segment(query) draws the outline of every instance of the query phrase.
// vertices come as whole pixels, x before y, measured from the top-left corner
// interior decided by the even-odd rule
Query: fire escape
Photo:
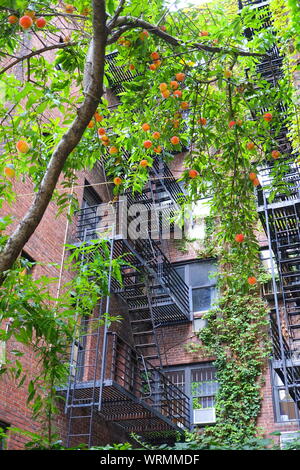
[[[78,211],[70,242],[77,244],[99,238],[105,239],[112,259],[122,255],[125,263],[122,268],[122,285],[109,274],[109,292],[116,295],[127,307],[129,322],[126,340],[110,329],[104,314],[111,313],[111,295],[102,301],[97,315],[81,319],[80,333],[72,347],[69,382],[67,387],[65,408],[68,415],[68,427],[67,446],[81,444],[96,445],[101,431],[99,427],[99,415],[107,423],[117,424],[128,433],[133,432],[156,441],[162,434],[174,437],[175,433],[190,429],[190,399],[164,375],[159,345],[158,331],[162,325],[190,322],[189,288],[174,269],[162,250],[160,240],[165,227],[169,227],[169,216],[177,209],[184,195],[168,166],[157,156],[149,172],[149,182],[142,192],[134,196],[128,191],[116,202],[84,208]],[[132,79],[124,69],[115,65],[115,52],[107,57],[113,92],[117,94],[122,88],[122,82]],[[135,236],[133,211],[138,203],[141,222],[139,236]]]
[[[277,148],[283,156],[281,159],[285,169],[282,181],[284,188],[271,195],[270,188],[274,180],[274,172],[272,168],[274,164],[270,163],[259,172],[260,185],[257,192],[258,202],[258,213],[268,239],[268,243],[270,252],[272,277],[272,298],[270,316],[271,334],[273,350],[272,357],[272,366],[284,385],[286,393],[294,400],[297,419],[299,423],[300,393],[300,224],[300,179],[299,164],[295,162],[296,155],[292,153],[292,147],[287,135],[288,130],[285,124],[287,117],[287,111],[284,105],[280,102],[276,111],[281,117],[282,125],[279,132],[273,134]],[[276,45],[269,52],[269,56],[257,65],[257,71],[272,87],[276,87],[279,79],[283,76],[282,64],[283,59]],[[252,0],[239,0],[240,9],[246,6],[259,10],[263,15],[263,29],[272,28],[268,1]],[[250,39],[254,32],[248,28],[244,33]],[[269,109],[261,109],[261,113],[269,112]]]

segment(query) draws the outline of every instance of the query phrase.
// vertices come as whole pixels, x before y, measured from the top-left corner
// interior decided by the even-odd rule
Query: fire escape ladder
[[[87,317],[82,320],[81,325],[82,331],[78,339],[74,341],[73,350],[73,355],[71,360],[72,368],[67,388],[65,406],[68,418],[67,447],[78,445],[80,443],[84,443],[90,447],[92,444],[93,428],[93,424],[99,403],[99,387],[97,384],[101,368],[100,359],[101,328],[104,310],[103,299],[99,308],[98,314],[93,317]],[[78,424],[80,420],[80,427]]]
[[[108,321],[104,314],[109,313],[110,307],[110,296],[101,298],[98,311],[94,316],[86,316],[81,319],[77,336],[72,345],[70,371],[66,395],[65,410],[68,414],[68,423],[67,446],[76,445],[83,442],[89,447],[93,446],[94,424],[94,420],[97,413],[101,408],[102,397],[105,372],[105,359],[107,351],[107,343]],[[112,273],[112,259],[114,248],[114,239],[112,238],[110,244],[110,262],[108,282],[108,293],[111,289]],[[90,259],[84,260],[84,255],[82,262],[88,262]],[[102,335],[103,320],[104,322],[104,330]],[[80,420],[80,426],[78,426],[78,420]],[[102,342],[102,353],[100,353],[101,349]]]

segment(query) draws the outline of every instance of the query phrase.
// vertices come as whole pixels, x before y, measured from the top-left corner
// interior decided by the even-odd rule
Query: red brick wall
[[[65,240],[66,234],[70,229],[67,219],[64,214],[56,217],[57,207],[55,203],[51,202],[40,224],[26,245],[25,250],[34,260],[43,264],[35,267],[32,275],[36,279],[42,275],[50,277],[58,277],[61,270],[52,264],[56,263],[60,266],[65,256],[63,247]],[[0,376],[0,420],[15,427],[19,427],[25,430],[38,433],[40,429],[40,424],[33,421],[31,411],[26,404],[28,383],[31,378],[35,377],[38,372],[37,360],[31,350],[22,346],[11,339],[7,345],[7,358],[11,358],[10,351],[17,348],[24,351],[24,356],[20,359],[24,368],[28,373],[27,379],[22,387],[18,389],[15,382],[6,374]],[[31,184],[27,178],[25,183],[17,180],[14,181],[13,185],[17,195],[16,203],[11,206],[5,205],[0,215],[9,214],[15,216],[15,221],[10,230],[14,229],[30,205],[33,191]],[[99,183],[104,181],[98,171],[86,172],[79,173],[74,190],[78,197],[79,203],[81,204],[85,179],[94,186],[102,200],[110,200],[109,186]],[[99,435],[98,444],[105,444],[109,442],[124,440],[124,433],[111,423],[104,423],[102,419],[101,431]],[[111,302],[112,310],[126,318],[122,323],[114,325],[128,341],[132,340],[128,323],[126,308],[119,303],[112,297]],[[12,433],[8,440],[8,449],[21,449],[28,438]],[[66,436],[67,422],[66,416],[63,414],[57,418],[57,425],[62,436]],[[70,279],[71,274],[64,270],[62,274],[61,286]],[[58,284],[51,286],[51,292],[54,297],[57,293]]]

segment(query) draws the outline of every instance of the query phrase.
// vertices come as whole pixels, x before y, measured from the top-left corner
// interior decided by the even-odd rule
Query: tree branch
[[[136,27],[140,27],[147,30],[152,33],[161,38],[165,40],[167,43],[176,47],[188,45],[186,43],[178,39],[157,27],[146,21],[141,19],[128,16],[116,18],[115,24],[113,29],[117,27],[124,27],[123,31]],[[257,53],[248,51],[244,51],[239,49],[232,49],[213,46],[206,45],[201,43],[192,42],[188,44],[189,46],[201,50],[213,53],[219,53],[234,54],[240,56],[253,56],[262,57],[268,55],[265,53]],[[107,42],[108,44],[112,44],[119,38],[118,32],[109,38]]]
[[[105,0],[93,0],[93,36],[91,50],[92,68],[90,76],[90,82],[88,85],[84,101],[78,112],[77,116],[54,150],[41,183],[38,191],[29,209],[15,230],[10,236],[1,253],[0,264],[0,284],[3,283],[5,276],[4,272],[10,269],[24,246],[34,232],[41,220],[48,206],[59,178],[60,174],[67,159],[70,154],[78,144],[88,124],[96,110],[103,93],[103,82],[106,40],[107,38],[106,27]]]
[[[28,54],[18,58],[13,62],[1,70],[0,71],[0,75],[1,75],[11,68],[13,67],[20,62],[29,59],[34,56],[39,55],[50,50],[57,49],[59,49],[76,45],[76,43],[59,43],[39,49]]]
[[[109,31],[113,29],[117,20],[119,17],[125,5],[126,0],[120,0],[119,3],[119,4],[115,12],[114,16],[110,22],[108,23],[107,27]]]

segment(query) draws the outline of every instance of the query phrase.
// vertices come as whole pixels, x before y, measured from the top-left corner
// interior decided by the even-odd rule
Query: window
[[[194,262],[184,265],[175,266],[175,269],[179,275],[190,288],[190,303],[194,318],[194,331],[198,331],[206,325],[206,320],[202,319],[203,313],[210,309],[217,296],[216,283],[216,278],[214,274],[217,270],[217,266],[215,261],[208,261]]]
[[[86,347],[88,331],[89,321],[90,317],[84,314],[78,322],[75,333],[75,337],[72,348],[71,355],[71,366],[70,370],[71,376],[79,382],[83,381],[85,364]]]
[[[22,250],[20,258],[21,265],[23,268],[23,270],[21,272],[22,275],[32,275],[35,265],[35,261],[29,254]]]
[[[87,180],[85,180],[85,186],[83,195],[82,208],[80,223],[79,238],[85,240],[90,240],[96,237],[95,231],[100,218],[97,215],[97,209],[98,205],[102,203],[101,199],[93,188],[89,184]]]
[[[6,362],[6,341],[0,340],[0,369]]]
[[[215,396],[218,389],[218,382],[217,382],[215,369],[211,363],[206,363],[190,366],[186,366],[182,368],[176,367],[168,369],[165,373],[168,379],[183,391],[190,399],[192,414],[192,422],[195,424],[202,425],[215,422],[215,411],[214,407],[215,403]]]
[[[286,390],[284,384],[279,376],[275,370],[273,370],[274,392],[274,405],[276,418],[276,422],[281,422],[296,421],[298,417],[298,412],[296,403],[290,395],[286,393]]]
[[[0,450],[5,450],[5,446],[6,436],[7,438],[6,434],[9,427],[10,426],[6,423],[0,421]]]
[[[0,341],[0,370],[5,363],[6,365],[7,357],[7,353],[6,349],[7,345],[7,341],[5,339]],[[2,327],[5,331],[5,333],[8,333],[12,319],[8,319],[5,324],[2,324]]]
[[[195,239],[199,240],[204,241],[206,234],[206,219],[210,214],[210,199],[206,198],[198,201],[193,204],[188,225],[186,230],[186,234],[188,238],[192,240]]]

